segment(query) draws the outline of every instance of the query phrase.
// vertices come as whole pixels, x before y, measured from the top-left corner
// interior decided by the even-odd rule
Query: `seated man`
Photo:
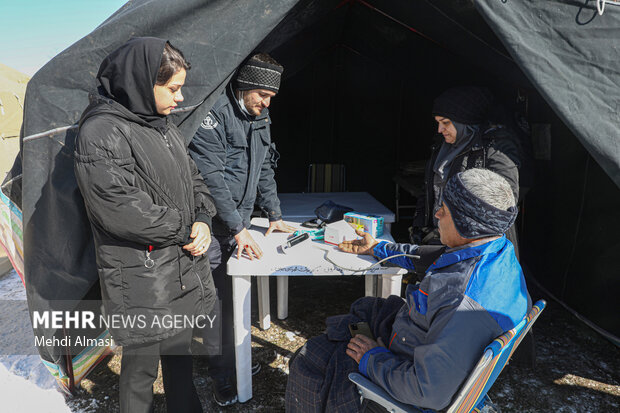
[[[504,178],[491,171],[483,169],[471,169],[456,175],[448,181],[442,197],[442,204],[436,215],[444,251],[427,270],[421,284],[407,286],[405,301],[392,295],[388,299],[365,297],[353,303],[350,314],[328,318],[326,333],[308,341],[291,362],[286,395],[286,412],[337,411],[348,412],[363,410],[355,386],[347,378],[349,373],[358,370],[383,388],[396,399],[404,403],[437,410],[447,407],[481,355],[485,346],[498,336],[515,327],[532,307],[521,268],[515,256],[513,247],[503,234],[514,222],[517,213],[513,192]],[[415,245],[377,242],[368,234],[359,232],[362,239],[340,243],[340,249],[347,252],[372,255],[379,259],[402,254],[423,254],[422,248]],[[368,321],[376,341],[359,334],[351,338],[347,325],[360,321]],[[391,263],[411,270],[416,258],[400,256],[392,258]]]

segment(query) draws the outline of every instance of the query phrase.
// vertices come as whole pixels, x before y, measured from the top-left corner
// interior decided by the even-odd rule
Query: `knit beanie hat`
[[[433,116],[441,116],[457,122],[469,125],[481,124],[485,121],[493,100],[493,97],[489,89],[469,86],[457,87],[449,89],[435,99],[432,112]]]
[[[449,180],[442,194],[442,201],[451,213],[454,224],[457,231],[462,237],[469,239],[473,239],[496,235],[502,235],[511,227],[515,220],[518,212],[516,206],[511,206],[507,210],[503,210],[491,205],[479,198],[468,190],[461,179],[463,172],[459,172]]]
[[[236,75],[234,87],[238,90],[264,89],[272,91],[276,93],[279,91],[281,76],[284,69],[281,65],[277,64],[269,63],[258,60],[255,55],[240,67]]]

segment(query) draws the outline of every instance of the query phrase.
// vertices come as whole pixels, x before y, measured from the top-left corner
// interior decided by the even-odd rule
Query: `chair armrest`
[[[384,389],[371,381],[360,373],[350,373],[348,377],[353,383],[357,385],[360,394],[362,398],[374,401],[388,410],[388,412],[399,413],[420,413],[420,410],[411,405],[407,405],[400,402],[391,397]]]

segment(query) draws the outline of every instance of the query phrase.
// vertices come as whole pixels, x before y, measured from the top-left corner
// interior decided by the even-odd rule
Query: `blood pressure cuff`
[[[353,211],[353,209],[349,207],[337,204],[330,200],[328,200],[315,209],[315,214],[318,218],[305,221],[302,225],[303,227],[315,229],[319,229],[324,227],[326,223],[329,223],[342,220],[345,213]]]
[[[337,204],[330,200],[328,200],[318,207],[314,211],[318,219],[327,223],[329,223],[337,221],[342,220],[345,213],[353,211],[353,209],[349,207]]]

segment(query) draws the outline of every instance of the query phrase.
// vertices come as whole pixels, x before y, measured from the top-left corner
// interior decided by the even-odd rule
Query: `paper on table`
[[[361,269],[369,267],[377,261],[372,256],[362,256],[341,252],[337,246],[329,245],[319,241],[306,241],[286,254],[279,250],[279,246],[285,243],[287,238],[290,234],[286,233],[274,232],[265,238],[265,233],[268,226],[268,220],[254,219],[250,232],[255,241],[259,244],[263,252],[263,258],[259,260],[255,259],[251,261],[246,257],[237,260],[235,252],[228,261],[227,270],[229,275],[337,275],[363,274],[364,273],[344,270],[327,261],[324,256],[328,250],[330,259],[342,267]],[[378,274],[394,274],[405,271],[392,267],[382,267],[378,266],[367,273]],[[299,223],[287,223],[298,228]]]

